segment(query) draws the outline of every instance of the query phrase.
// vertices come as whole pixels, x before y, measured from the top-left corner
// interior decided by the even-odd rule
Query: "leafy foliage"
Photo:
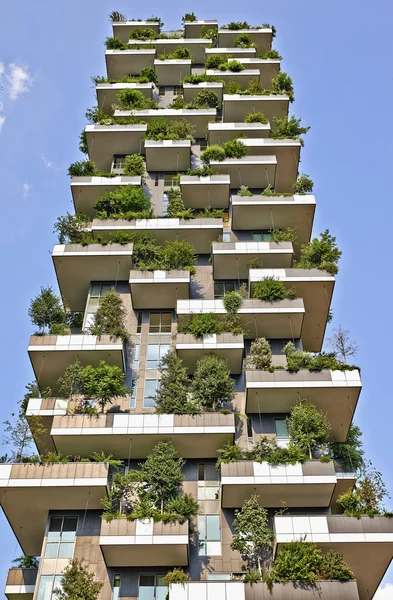
[[[242,185],[240,189],[238,191],[238,195],[242,197],[252,197],[253,195],[251,191],[249,190],[248,186]]]
[[[297,350],[292,342],[288,342],[285,346],[284,349],[287,359],[287,370],[291,372],[296,372],[303,368],[313,372],[323,371],[323,369],[340,370],[352,370],[358,368],[339,361],[334,353],[322,353],[312,354],[301,350]]]
[[[109,20],[111,23],[116,22],[124,22],[126,19],[126,15],[117,11],[112,11],[109,15]]]
[[[245,21],[243,22],[231,22],[226,25],[222,26],[223,29],[236,30],[248,29],[250,28],[249,24]]]
[[[127,44],[123,42],[117,38],[113,37],[107,37],[105,43],[107,50],[127,50],[128,48]]]
[[[260,112],[255,112],[257,113],[250,113],[245,117],[244,122],[248,123],[252,123],[257,122],[264,124],[268,124],[270,122],[264,114]]]
[[[330,235],[329,229],[326,230],[320,234],[320,238],[313,238],[309,244],[303,244],[301,247],[301,251],[299,260],[295,262],[295,266],[299,268],[316,268],[327,271],[331,274],[336,274],[338,271],[338,263],[341,257],[342,253],[337,247],[336,238]]]
[[[88,154],[87,136],[85,130],[83,130],[80,135],[79,138],[79,150],[84,154]]]
[[[205,63],[206,69],[217,69],[221,66],[220,65],[226,62],[226,60],[224,56],[220,54],[213,54],[209,56],[208,56]]]
[[[23,555],[13,560],[12,561],[13,568],[32,569],[38,569],[39,565],[39,558],[34,556],[27,556]]]
[[[294,192],[295,194],[304,195],[310,193],[312,193],[313,189],[313,182],[309,176],[303,173],[299,176],[298,176],[297,180],[294,186]]]
[[[271,236],[271,241],[274,242],[281,242],[286,241],[294,243],[294,241],[295,243],[297,238],[295,230],[289,227],[285,229],[274,229],[269,232]]]
[[[241,92],[241,88],[238,82],[232,81],[227,81],[225,85],[225,93],[231,95],[235,94],[239,94]]]
[[[140,40],[144,41],[154,39],[157,37],[157,33],[153,28],[147,27],[145,28],[136,28],[132,30],[129,36],[129,39],[136,40]]]
[[[70,177],[83,176],[93,176],[96,171],[95,166],[93,162],[89,160],[82,160],[71,164],[68,170],[68,174]]]
[[[272,356],[271,348],[269,343],[263,336],[262,338],[258,338],[252,341],[249,354],[247,356],[246,363],[246,367],[249,368],[262,370],[267,369],[271,366]]]
[[[203,408],[214,411],[226,402],[231,402],[235,395],[235,384],[230,375],[230,370],[226,361],[213,355],[206,355],[198,360],[193,380],[191,386],[193,400],[200,404]]]
[[[301,135],[305,134],[309,131],[310,127],[302,127],[300,118],[298,119],[293,116],[289,117],[285,117],[282,119],[278,119],[277,117],[273,117],[273,126],[271,136],[274,139],[298,139]],[[300,139],[302,146],[304,145],[303,139]]]
[[[97,213],[98,218],[104,219],[109,218],[128,218],[133,215],[131,218],[151,218],[152,214],[152,207],[150,199],[144,195],[142,188],[134,185],[124,185],[108,191],[98,198],[94,206]]]
[[[218,67],[220,71],[240,72],[245,69],[244,68],[243,64],[236,60],[230,60],[230,61],[222,63]]]
[[[238,48],[251,48],[255,47],[255,44],[249,34],[241,34],[235,38],[233,42],[233,47]]]
[[[239,318],[229,314],[223,315],[212,313],[192,313],[187,315],[180,315],[178,321],[178,332],[191,334],[198,338],[206,335],[217,334],[228,332],[235,334],[243,333]]]
[[[186,76],[181,83],[198,84],[202,82],[222,82],[222,80],[219,76],[215,75],[207,75],[204,73],[200,74],[193,74]]]
[[[197,21],[197,18],[194,12],[190,12],[192,13],[185,13],[185,14],[182,18],[182,24],[184,25],[185,22],[193,22]]]
[[[337,500],[340,511],[346,515],[351,516],[359,517],[363,515],[373,516],[382,513],[384,509],[383,501],[385,497],[390,498],[381,473],[374,468],[369,460],[363,463],[360,469],[360,475],[357,480],[355,488],[353,492],[349,491],[341,495]]]
[[[105,334],[109,335],[114,339],[119,338],[126,342],[128,338],[128,334],[125,325],[126,311],[123,302],[119,293],[112,289],[101,297],[97,311],[95,312],[93,322],[90,328],[90,334],[100,336]]]
[[[231,158],[241,158],[247,154],[247,148],[244,143],[237,139],[228,141],[223,144],[223,148],[225,153],[225,156]]]
[[[40,333],[44,334],[46,330],[54,324],[64,323],[65,315],[60,297],[56,294],[51,286],[44,287],[42,286],[38,295],[30,301],[30,305],[28,313],[32,323],[40,328]]]
[[[185,573],[183,569],[179,568],[175,568],[171,571],[168,571],[166,575],[165,575],[163,579],[165,584],[169,586],[173,584],[185,583],[189,581],[189,576]],[[183,20],[184,18],[189,15],[184,15]]]
[[[277,77],[272,79],[272,87],[275,92],[287,94],[289,96],[290,102],[294,102],[294,88],[292,80],[288,74],[284,71],[280,71],[277,75]]]
[[[331,427],[324,413],[320,411],[312,404],[302,399],[299,403],[294,406],[287,420],[288,433],[290,438],[290,445],[295,445],[311,459],[316,449],[327,442]]]
[[[195,249],[190,243],[184,240],[166,241],[164,246],[160,246],[156,245],[154,240],[149,233],[143,233],[137,243],[134,244],[133,257],[133,265],[136,270],[155,270],[159,269],[166,270],[181,270],[186,269],[193,273],[196,260]]]
[[[252,293],[252,297],[261,300],[271,302],[286,299],[296,299],[296,290],[293,288],[286,288],[285,283],[272,277],[265,277],[260,281],[256,282],[253,287]]]
[[[156,117],[148,123],[146,139],[157,140],[167,140],[165,139],[178,140],[188,139],[192,140],[195,132],[195,127],[185,119],[181,119],[176,121],[169,121],[163,117]]]
[[[194,97],[193,105],[197,108],[217,108],[219,105],[219,100],[216,94],[210,90],[206,89],[201,91]]]
[[[166,191],[168,198],[167,213],[169,217],[174,218],[181,218],[188,219],[193,218],[193,214],[191,209],[186,209],[183,201],[182,196],[180,189],[176,188],[171,188]]]
[[[223,147],[216,145],[209,145],[201,154],[201,161],[207,165],[212,161],[221,161],[225,160],[226,156]]]
[[[60,588],[56,588],[53,592],[56,600],[69,600],[74,599],[93,600],[97,600],[103,586],[103,583],[95,580],[94,574],[85,567],[82,562],[75,558],[71,560],[69,564],[64,570],[60,582]]]
[[[228,314],[234,315],[238,312],[241,307],[243,303],[243,300],[239,293],[235,291],[224,293],[223,300],[224,307]]]
[[[138,154],[131,155],[126,155],[124,162],[124,175],[129,176],[143,176],[145,171],[145,164],[143,156]]]
[[[122,109],[131,110],[158,109],[158,106],[156,102],[148,98],[146,98],[140,90],[125,88],[120,91],[117,96],[120,103]]]
[[[192,401],[190,393],[190,381],[188,377],[187,369],[183,366],[183,362],[177,355],[176,351],[170,351],[162,358],[160,366],[161,377],[159,389],[156,394],[156,412],[159,414],[165,413],[170,414],[196,414],[200,412],[200,408],[196,403]]]
[[[85,395],[91,398],[95,398],[98,405],[103,413],[107,403],[112,404],[112,401],[118,397],[125,397],[129,392],[124,385],[124,374],[121,368],[115,365],[109,365],[104,361],[100,361],[99,366],[95,367],[88,365],[82,370],[81,376]]]
[[[86,215],[79,213],[73,215],[67,212],[65,216],[59,216],[55,223],[53,232],[58,234],[58,244],[77,243],[82,243],[85,236],[85,229],[89,223],[89,219]]]
[[[173,53],[161,54],[158,56],[159,60],[184,60],[191,59],[192,57],[190,52],[189,49],[184,47],[178,46],[175,51],[171,52]]]
[[[202,166],[204,167],[200,167],[196,169],[188,169],[187,171],[187,175],[203,177],[214,175],[214,170],[207,165]]]
[[[259,54],[258,57],[262,59],[276,59],[280,60],[283,58],[282,57],[277,50],[273,49],[271,49]]]

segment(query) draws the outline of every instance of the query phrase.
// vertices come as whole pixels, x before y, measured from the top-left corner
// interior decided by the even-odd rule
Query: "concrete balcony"
[[[180,180],[180,185],[183,201],[186,208],[201,209],[207,206],[214,208],[228,208],[229,203],[230,185],[230,175],[225,175],[197,176],[181,175]]]
[[[141,29],[150,28],[159,33],[159,21],[131,21],[121,21],[112,23],[113,31],[113,36],[119,39],[124,43],[128,42],[130,34],[137,29]]]
[[[246,138],[269,138],[270,134],[270,124],[254,123],[229,123],[217,122],[217,123],[208,123],[208,141],[210,145],[217,144],[221,145],[228,141],[230,141],[240,136]]]
[[[229,175],[231,183],[230,188],[239,188],[243,185],[253,188],[265,188],[273,184],[276,178],[277,166],[277,158],[272,154],[271,156],[246,156],[239,158],[228,158],[222,161],[210,161],[210,165],[215,172]]]
[[[162,522],[155,523],[152,519],[129,521],[124,517],[110,522],[102,521],[99,542],[104,559],[107,567],[143,567],[148,566],[167,567],[175,565],[182,566],[188,566],[188,547],[189,541],[188,522],[182,523],[166,524]]]
[[[28,556],[37,556],[41,554],[42,546],[49,510],[83,510],[102,510],[101,500],[106,495],[108,479],[108,465],[101,463],[56,463],[46,465],[26,464],[0,465],[0,491],[2,499],[2,508],[24,553]]]
[[[202,82],[198,84],[183,83],[183,91],[184,101],[187,103],[192,103],[195,99],[199,92],[206,90],[213,91],[217,95],[219,102],[219,108],[223,107],[222,106],[223,96],[223,90],[224,88],[223,83],[217,82]]]
[[[273,117],[282,118],[288,116],[289,98],[287,95],[256,95],[224,94],[223,103],[223,122],[243,122],[247,115],[251,113],[262,112],[267,118],[269,122],[273,122]]]
[[[158,86],[174,86],[179,85],[182,80],[187,76],[191,74],[191,66],[192,62],[191,59],[176,59],[162,60],[156,59],[154,62],[154,67],[158,80]]]
[[[263,53],[270,49],[273,37],[273,33],[271,28],[260,28],[256,29],[244,29],[240,30],[220,29],[218,31],[218,46],[227,48],[232,47],[235,39],[240,35],[246,34],[251,37],[258,53]]]
[[[275,178],[272,185],[275,190],[280,193],[289,193],[293,192],[293,187],[296,182],[300,159],[300,154],[301,144],[299,140],[293,140],[263,139],[243,139],[239,140],[246,146],[247,150],[248,156],[268,156],[275,155],[277,162],[277,166]]]
[[[143,182],[141,176],[135,176],[131,177],[125,176],[108,177],[86,176],[72,177],[71,182],[71,190],[75,212],[79,212],[84,214],[93,219],[97,211],[93,208],[99,197],[109,191],[113,191],[120,186],[131,185],[139,188]]]
[[[153,43],[155,46],[157,55],[165,54],[169,54],[175,51],[179,47],[185,48],[189,50],[192,58],[192,62],[195,63],[200,64],[205,62],[205,50],[211,46],[211,40],[207,38],[177,38],[173,39],[169,38],[170,39],[158,39],[150,41],[130,40],[128,43],[129,49],[133,49],[133,45],[143,46],[144,45],[149,46]],[[180,80],[179,79],[177,83],[178,85]]]
[[[241,325],[245,331],[244,337],[247,339],[254,339],[260,337],[265,337],[269,339],[291,339],[300,337],[304,320],[305,310],[302,299],[290,300],[284,300],[274,303],[250,299],[245,299],[237,314],[240,320]],[[222,299],[215,300],[179,300],[177,303],[177,314],[207,313],[226,314]]]
[[[283,268],[291,266],[293,257],[293,246],[291,242],[254,242],[250,241],[238,242],[213,242],[212,248],[213,270],[213,279],[248,279],[249,273],[249,267],[247,266],[250,260],[258,259],[265,267],[274,268]]]
[[[158,442],[171,440],[180,456],[187,458],[209,458],[216,455],[219,448],[228,443],[233,443],[235,432],[235,419],[233,414],[205,413],[199,415],[147,414],[104,413],[97,416],[92,416],[80,414],[74,415],[53,416],[50,428],[50,435],[57,450],[67,455],[76,452],[83,457],[88,457],[98,448],[108,454],[113,454],[115,458],[124,459],[129,456],[133,459],[145,458]],[[132,437],[132,443],[130,455],[130,441]]]
[[[314,586],[303,585],[296,582],[274,583],[272,592],[268,588],[267,584],[261,581],[251,584],[246,584],[240,581],[194,581],[183,584],[172,584],[169,589],[169,600],[209,600],[213,598],[217,600],[293,600],[315,600],[316,596],[320,600],[360,600],[356,581],[320,581]]]
[[[306,541],[315,542],[324,551],[334,550],[342,553],[344,559],[356,577],[360,600],[370,600],[374,595],[391,561],[393,554],[393,520],[379,515],[373,518],[365,516],[358,518],[341,515],[325,515],[323,516],[275,516],[274,521],[274,527],[276,539],[276,549],[283,544],[306,536]]]
[[[168,218],[160,218],[158,219],[120,220],[109,220],[94,219],[91,225],[91,230],[103,237],[107,237],[110,232],[117,230],[135,232],[137,238],[143,233],[151,233],[157,243],[164,245],[166,241],[186,240],[193,245],[197,254],[209,254],[211,251],[211,244],[223,231],[223,220],[220,218],[200,218],[190,219]]]
[[[302,463],[272,466],[265,462],[240,461],[221,465],[222,503],[222,508],[241,508],[246,501],[254,494],[259,495],[261,505],[267,508],[279,508],[284,501],[288,508],[320,507],[326,508],[330,506],[333,494],[337,497],[354,485],[355,475],[350,479],[337,478],[333,461],[326,463],[315,460]]]
[[[163,271],[138,271],[134,270],[130,272],[129,280],[133,307],[135,309],[175,309],[177,301],[181,299],[188,299],[190,291],[190,272],[181,270]]]
[[[106,114],[113,114],[113,104],[119,104],[118,97],[119,92],[125,89],[130,89],[139,91],[147,98],[151,99],[153,96],[154,84],[150,82],[151,83],[101,83],[96,85],[96,91],[98,107]]]
[[[127,155],[143,153],[143,141],[147,131],[147,124],[111,125],[104,125],[92,124],[85,127],[89,159],[94,162],[97,169],[110,172],[114,155]]]
[[[202,27],[206,27],[207,29],[211,29],[218,30],[218,20],[197,20],[195,21],[185,21],[184,25],[185,37],[189,39],[192,38],[196,38],[200,37],[201,33]],[[204,63],[204,60],[200,61]]]
[[[362,386],[359,370],[345,371],[333,371],[325,369],[320,372],[311,372],[307,370],[301,370],[296,373],[292,373],[284,370],[277,370],[273,373],[257,370],[246,370],[246,413],[289,413],[300,399],[306,399],[326,414],[332,427],[330,437],[332,441],[345,442],[353,417]]]
[[[242,368],[244,349],[244,344],[243,335],[235,335],[231,333],[215,334],[205,336],[201,338],[197,338],[190,334],[186,334],[178,333],[176,340],[176,350],[179,357],[183,360],[183,364],[188,370],[190,374],[194,373],[197,361],[204,355],[212,354],[227,361],[232,374],[241,374]]]
[[[105,57],[108,79],[115,80],[125,76],[139,76],[143,68],[154,68],[154,65],[156,53],[156,49],[143,49],[141,50],[106,50]]]
[[[8,600],[33,600],[33,596],[37,577],[38,570],[36,569],[11,568],[8,572],[4,593]]]
[[[91,281],[109,282],[118,281],[127,281],[132,260],[133,244],[111,244],[106,245],[94,244],[83,246],[79,244],[58,244],[53,247],[52,258],[56,272],[59,287],[62,297],[66,299],[70,310],[82,312],[85,310],[87,297]]]
[[[231,199],[232,209],[232,226],[233,230],[269,230],[273,228],[284,229],[291,227],[295,228],[297,239],[297,246],[308,243],[311,238],[312,229],[316,204],[314,195],[296,195],[288,197],[280,196],[265,196],[261,195],[247,196],[232,195]]]
[[[191,165],[191,140],[145,140],[146,163],[148,171],[156,171],[160,172],[165,171],[186,171]]]
[[[277,77],[280,70],[280,59],[263,59],[256,57],[246,57],[238,60],[241,62],[245,69],[255,69],[259,71],[259,75],[257,77],[260,83],[264,89],[271,89],[272,85],[272,79]]]
[[[256,58],[256,48],[229,48],[222,47],[220,48],[210,48],[206,49],[205,54],[205,63],[209,57],[213,55],[219,55],[223,57],[227,61],[232,59],[239,60],[243,58]]]
[[[283,282],[287,288],[295,287],[298,297],[303,299],[306,311],[303,330],[301,335],[303,346],[306,351],[315,352],[321,351],[325,331],[334,287],[335,280],[334,276],[324,271],[316,269],[285,268],[287,269],[250,269],[249,273],[250,291],[250,296],[252,296],[255,283],[266,277],[273,277]]]
[[[241,71],[236,72],[228,70],[224,71],[217,69],[210,69],[206,70],[206,75],[211,76],[220,77],[226,85],[229,81],[233,81],[239,84],[241,90],[246,90],[248,86],[253,79],[260,79],[260,73],[259,69],[255,68],[246,68]]]
[[[28,352],[36,379],[41,389],[50,387],[55,394],[58,388],[58,379],[63,375],[67,366],[78,360],[84,365],[98,366],[99,362],[103,360],[112,365],[117,365],[124,370],[124,361],[123,344],[120,339],[114,340],[108,335],[97,336],[80,334],[81,335],[55,335],[31,336],[28,348]]]
[[[195,129],[195,138],[204,138],[206,134],[206,130],[208,126],[209,122],[216,119],[216,109],[161,109],[159,110],[151,109],[139,111],[117,110],[115,112],[115,117],[122,117],[135,116],[148,123],[153,119],[160,117],[164,118],[169,122],[183,120],[187,120]]]

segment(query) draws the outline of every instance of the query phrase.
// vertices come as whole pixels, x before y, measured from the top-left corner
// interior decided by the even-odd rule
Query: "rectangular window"
[[[288,438],[288,431],[287,426],[286,419],[282,418],[276,418],[275,421],[275,429],[277,438]]]
[[[225,242],[231,242],[231,233],[229,232],[223,232],[223,237],[222,241]]]
[[[158,312],[152,311],[150,312],[149,327],[149,333],[171,333],[172,312]]]
[[[62,577],[61,575],[57,576],[51,575],[41,575],[40,579],[37,596],[37,600],[54,600],[56,597],[53,591],[57,589],[62,589],[60,584]]]
[[[224,280],[222,281],[218,281],[214,282],[214,299],[218,299],[223,297],[225,293],[233,291],[235,291],[235,281],[229,280]]]
[[[77,517],[66,517],[56,516],[50,518],[50,521],[45,550],[44,557],[49,558],[72,558],[73,556],[77,523]]]
[[[133,379],[131,383],[130,405],[129,407],[131,408],[135,408],[136,404],[136,386],[137,380],[135,379]]]
[[[126,155],[114,155],[113,157],[111,171],[113,173],[123,174],[124,166]]]
[[[260,242],[269,241],[271,240],[271,233],[270,233],[266,231],[256,231],[252,232],[252,241],[256,242]]]
[[[138,596],[139,600],[165,600],[168,593],[168,588],[163,581],[164,575],[156,574],[141,574],[139,578],[139,592]]]
[[[230,581],[231,579],[231,573],[207,573],[207,580],[226,581]]]
[[[148,344],[147,350],[146,369],[157,369],[163,357],[169,352],[171,348],[171,344]]]
[[[198,518],[199,542],[199,555],[216,556],[221,554],[221,543],[220,520],[219,515],[200,515]]]
[[[138,311],[137,316],[137,333],[140,334],[142,329],[143,312],[142,311]]]
[[[132,370],[133,368],[136,372],[137,371],[139,367],[140,349],[140,344],[136,344],[134,348],[134,353],[132,365]]]
[[[145,408],[155,408],[155,399],[157,390],[159,386],[159,380],[155,379],[145,379],[144,393],[143,406]]]
[[[121,578],[120,574],[115,574],[113,580],[113,589],[112,600],[118,600],[120,591],[121,579]]]
[[[93,324],[94,320],[94,316],[98,308],[100,301],[101,297],[103,296],[114,288],[115,283],[109,282],[103,283],[93,283],[91,284],[89,296],[87,304],[85,318],[84,327],[87,328]]]
[[[213,464],[202,464],[198,464],[198,499],[203,500],[215,500],[218,498],[219,486],[219,476],[217,470]]]

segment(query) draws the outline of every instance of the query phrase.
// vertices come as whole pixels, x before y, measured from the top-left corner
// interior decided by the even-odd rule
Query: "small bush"
[[[174,52],[166,54],[163,54],[159,55],[159,60],[173,60],[171,59],[182,60],[191,59],[192,57],[190,52],[188,48],[183,48],[185,47],[178,46]]]
[[[218,76],[208,75],[207,76],[204,72],[203,74],[199,74],[197,75],[193,74],[189,75],[184,78],[182,83],[197,84],[201,83],[202,82],[222,82],[222,78],[221,80]]]
[[[248,186],[242,185],[240,189],[238,191],[238,195],[242,197],[252,197],[253,195],[251,191],[249,190]]]
[[[201,161],[207,165],[212,161],[221,161],[225,160],[226,156],[224,149],[218,145],[211,145],[206,148],[201,154]]]
[[[193,105],[198,108],[217,108],[219,105],[219,100],[216,94],[213,91],[205,89],[207,90],[201,90],[196,96],[193,102]]]
[[[186,13],[182,18],[182,24],[184,24],[186,22],[193,22],[197,21],[197,18],[193,11],[190,13]]]
[[[244,21],[245,22],[231,22],[227,24],[229,25],[223,26],[224,30],[226,28],[230,30],[235,30],[250,29],[250,27],[248,23]]]
[[[191,313],[191,314],[179,316],[178,323],[178,333],[187,333],[199,338],[207,335],[224,333],[229,332],[234,333],[235,335],[243,333],[239,319],[236,315],[207,313]]]
[[[105,43],[107,50],[127,50],[128,46],[124,43],[118,39],[113,37],[107,37]]]
[[[219,65],[219,70],[223,71],[240,72],[245,69],[244,68],[244,67],[239,61],[235,60],[231,60],[231,61],[226,62]]]
[[[252,297],[261,300],[271,302],[286,299],[292,299],[296,298],[296,291],[292,288],[287,289],[284,282],[276,279],[273,277],[266,277],[254,284]]]
[[[173,584],[185,583],[189,581],[189,578],[187,574],[180,568],[175,568],[171,571],[168,571],[164,578],[163,578],[165,585],[170,586]]]
[[[253,78],[249,83],[246,92],[247,95],[263,95],[265,91],[261,85],[259,79],[257,78]]]
[[[294,192],[295,194],[304,195],[308,193],[312,193],[313,189],[313,182],[309,176],[303,173],[299,176],[298,176],[297,180],[294,186]]]
[[[130,41],[131,40],[141,40],[145,41],[147,40],[154,39],[158,36],[157,35],[156,31],[154,29],[147,27],[149,28],[137,28],[132,31],[131,32],[129,36]]]
[[[259,54],[258,57],[262,59],[276,59],[280,60],[283,58],[282,57],[277,50],[273,49],[269,50],[268,50],[263,53]]]
[[[219,54],[214,54],[216,55],[211,55],[207,58],[206,63],[206,69],[217,69],[219,68],[221,64],[226,63],[226,60],[224,56]]]
[[[139,80],[142,83],[141,79],[146,80],[145,82],[150,82],[157,83],[158,81],[157,75],[152,67],[146,67],[141,70]]]
[[[243,300],[238,292],[232,291],[224,294],[223,298],[223,302],[225,310],[230,314],[235,315],[239,310],[243,304]]]
[[[124,185],[107,192],[98,198],[93,208],[97,211],[97,216],[104,219],[109,218],[124,218],[125,213],[135,213],[135,218],[139,218],[137,213],[143,213],[151,210],[151,202],[149,198],[144,195],[142,188],[131,185]]]
[[[225,142],[222,147],[225,153],[225,156],[229,158],[241,158],[247,154],[247,148],[244,143],[237,139]]]
[[[222,463],[226,464],[228,463],[241,461],[243,458],[243,452],[240,446],[236,445],[226,444],[222,448],[218,450],[218,459],[216,463],[216,468],[219,469]]]
[[[272,354],[270,343],[263,336],[262,338],[258,338],[252,341],[249,354],[247,355],[246,364],[246,368],[251,368],[261,370],[267,369],[271,366]]]
[[[96,171],[95,166],[93,162],[89,160],[82,160],[71,164],[68,170],[68,174],[70,177],[83,176],[93,176]]]
[[[237,82],[233,81],[228,81],[225,85],[225,93],[231,95],[235,94],[239,94],[241,92],[241,88],[239,84]]]
[[[303,147],[304,143],[300,136],[307,133],[311,127],[301,127],[301,119],[297,119],[293,116],[289,117],[291,118],[286,117],[279,119],[273,116],[273,128],[270,136],[274,139],[297,139],[299,138]]]
[[[337,247],[336,238],[330,234],[329,230],[327,229],[320,234],[320,238],[313,238],[310,243],[301,246],[301,251],[299,260],[294,265],[299,268],[317,268],[328,272],[333,275],[338,272],[338,263],[341,257],[342,253]]]
[[[233,43],[233,47],[238,48],[251,48],[255,47],[255,45],[250,35],[248,34],[241,34],[234,39]]]
[[[290,102],[294,102],[294,88],[292,80],[286,72],[280,71],[277,75],[277,77],[272,79],[272,87],[274,91],[280,94],[286,94],[289,96]]]
[[[248,123],[252,123],[256,122],[264,124],[268,124],[270,122],[269,121],[266,116],[262,113],[260,112],[256,112],[258,113],[250,113],[245,117],[244,122]]]
[[[270,231],[271,237],[271,241],[274,242],[279,242],[288,241],[293,243],[296,242],[297,237],[294,229],[293,229],[289,227],[283,230],[279,229],[274,229]]]
[[[147,98],[143,95],[141,91],[129,88],[125,88],[118,93],[117,97],[121,105],[121,109],[134,110],[141,110],[145,109],[158,108],[157,104],[152,100]]]

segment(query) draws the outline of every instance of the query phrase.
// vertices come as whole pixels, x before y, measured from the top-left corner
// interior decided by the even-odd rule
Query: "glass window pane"
[[[207,481],[211,481],[216,482],[219,480],[218,477],[218,472],[215,466],[216,465],[211,465],[207,464],[206,466],[205,464],[205,480]]]
[[[146,364],[147,368],[157,368],[159,360],[159,345],[157,344],[149,344],[147,348],[147,362]]]
[[[139,586],[150,586],[154,587],[155,581],[155,576],[153,575],[145,574],[141,574],[140,577]]]
[[[102,284],[101,292],[101,296],[102,296],[111,291],[112,287],[113,287],[112,284]]]
[[[62,590],[61,582],[62,576],[63,575],[59,575],[54,577],[54,580],[52,594],[52,600],[56,600],[58,595],[54,594],[55,589],[56,590]]]
[[[203,483],[198,485],[198,500],[202,500],[205,499],[205,488]]]
[[[218,486],[206,486],[205,489],[205,499],[208,500],[212,500],[217,499],[218,495]]]
[[[50,522],[49,528],[49,532],[60,532],[62,528],[63,517],[51,517]]]
[[[156,588],[156,600],[166,600],[166,598],[168,594],[168,587],[163,585],[161,586]]]
[[[219,541],[207,541],[206,544],[206,554],[209,556],[220,556],[222,553],[221,546],[221,542]]]
[[[172,314],[169,312],[163,312],[165,313],[161,313],[161,331],[162,333],[166,333],[171,331],[171,326]]]
[[[288,433],[287,424],[285,419],[275,419],[275,423],[276,433],[277,437],[288,437]]]
[[[47,542],[44,555],[47,558],[56,558],[57,556],[58,544],[57,542],[53,543]]]
[[[252,235],[252,240],[255,242],[261,242],[263,241],[263,237],[262,232],[253,232]]]
[[[225,283],[224,281],[225,291],[225,292],[234,291],[235,289],[235,285],[234,281],[226,281]]]
[[[160,313],[151,312],[150,314],[149,325],[149,332],[157,332],[159,331],[160,319]]]
[[[88,305],[89,310],[91,310],[94,308],[98,307],[99,303],[99,297],[90,297]]]
[[[222,282],[214,282],[214,296],[217,297],[222,297],[224,294],[224,283]]]
[[[219,515],[206,515],[206,533],[207,531],[206,539],[214,541],[220,540],[220,522]]]
[[[93,296],[99,296],[101,292],[101,284],[92,284],[91,289],[90,295]]]
[[[205,478],[204,472],[205,474],[205,468],[204,470],[205,465],[203,463],[199,463],[201,464],[198,464],[198,480],[200,481],[204,481],[204,476]]]
[[[171,345],[169,344],[161,344],[159,350],[159,355],[160,361],[171,349]]]
[[[41,576],[40,579],[37,597],[37,600],[50,600],[52,591],[53,582],[54,578],[52,574],[48,576]]]
[[[63,529],[63,533],[66,532],[76,532],[77,526],[77,517],[64,517]]]
[[[223,242],[230,242],[231,240],[231,233],[229,232],[224,232],[223,235]]]
[[[207,573],[207,579],[210,580],[216,580],[227,581],[231,580],[231,574],[229,573]]]
[[[72,542],[67,542],[63,543],[60,543],[59,554],[59,558],[72,558],[74,550],[74,543]]]
[[[205,538],[206,532],[205,521],[205,517],[206,516],[202,515],[198,517],[198,524],[199,536],[200,540],[206,539]]]
[[[157,387],[157,380],[153,379],[149,380],[145,380],[144,395],[143,407],[154,407],[155,405],[155,399]]]

